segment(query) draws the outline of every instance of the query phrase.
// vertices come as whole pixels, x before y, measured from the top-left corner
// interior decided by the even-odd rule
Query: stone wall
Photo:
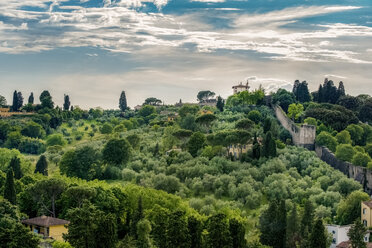
[[[356,166],[348,162],[342,161],[336,158],[335,156],[328,148],[324,147],[316,146],[315,151],[318,157],[331,166],[336,169],[340,171],[350,178],[352,178],[362,184],[364,191],[371,195],[372,193],[372,171],[371,171],[364,167]]]
[[[315,149],[316,127],[311,125],[304,124],[299,127],[290,119],[289,119],[281,108],[281,107],[276,105],[273,107],[277,118],[283,127],[290,132],[293,142],[296,146],[299,146],[304,147],[310,150],[314,150]]]

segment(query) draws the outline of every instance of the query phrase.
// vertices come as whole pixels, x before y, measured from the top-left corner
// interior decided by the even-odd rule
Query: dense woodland
[[[261,88],[232,95],[225,101],[219,96],[216,107],[190,104],[163,105],[160,99],[148,97],[140,109],[135,111],[128,108],[124,90],[120,95],[119,110],[84,109],[71,105],[69,96],[65,95],[62,108],[55,105],[49,91],[42,91],[37,105],[32,92],[26,104],[21,92],[15,90],[10,110],[18,114],[0,120],[0,247],[37,247],[40,240],[20,223],[21,219],[45,215],[70,220],[69,231],[64,237],[66,242],[51,242],[54,247],[170,247],[253,248],[264,247],[285,248],[329,247],[331,241],[325,230],[324,224],[355,224],[355,234],[366,231],[358,227],[360,215],[360,202],[370,197],[362,191],[362,186],[320,160],[314,152],[292,146],[291,136],[276,120],[270,105],[277,104],[299,125],[305,123],[317,126],[317,144],[327,146],[339,159],[372,169],[372,126],[372,98],[367,95],[354,96],[346,95],[342,81],[337,88],[332,81],[325,80],[317,92],[310,93],[306,82],[296,81],[292,92],[281,89],[270,96]],[[210,91],[201,91],[197,97],[201,103],[216,95]],[[227,151],[232,148],[243,150],[247,145],[249,151],[237,157]],[[5,98],[0,96],[0,106],[7,107]],[[351,242],[359,242],[358,236]]]

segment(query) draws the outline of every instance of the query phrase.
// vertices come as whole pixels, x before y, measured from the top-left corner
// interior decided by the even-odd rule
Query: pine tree
[[[357,219],[349,230],[348,232],[348,236],[351,242],[351,247],[354,248],[366,248],[366,243],[364,242],[364,238],[367,232],[367,230],[365,226],[362,223],[360,219]]]
[[[225,103],[221,96],[218,96],[217,101],[217,105],[216,103],[217,110],[218,108],[220,112],[223,112]]]
[[[14,181],[13,172],[12,168],[9,168],[6,177],[6,181],[4,187],[4,198],[8,200],[11,204],[15,205],[16,203],[16,194]]]
[[[263,153],[264,156],[267,157],[276,157],[277,153],[276,148],[276,143],[273,137],[272,138],[272,134],[269,130],[269,132],[267,132],[264,140]]]
[[[310,247],[325,248],[327,248],[327,238],[325,228],[323,224],[322,219],[317,219],[313,227],[310,237]]]
[[[120,110],[124,112],[125,111],[126,111],[128,106],[127,105],[127,101],[125,91],[122,91],[121,94],[119,101],[119,106]]]
[[[28,104],[34,104],[34,96],[32,91],[28,99]]]
[[[41,155],[37,163],[36,164],[35,172],[33,173],[40,173],[46,176],[48,176],[48,164],[45,156],[43,155]]]
[[[70,102],[69,95],[64,95],[64,99],[63,110],[68,111],[70,108],[71,103]]]
[[[24,99],[21,92],[18,92],[17,95],[18,95],[17,98],[17,108],[18,110],[22,108],[23,104],[23,101]]]
[[[17,91],[14,91],[13,96],[12,111],[16,111],[20,110],[18,108],[18,95]]]
[[[247,243],[245,239],[245,229],[242,223],[235,219],[231,219],[229,222],[229,228],[232,240],[232,247],[235,248],[245,248],[247,245]]]
[[[14,178],[16,179],[20,179],[24,176],[23,175],[21,168],[21,162],[19,158],[17,157],[13,157],[10,162],[9,167],[12,168],[12,169],[14,173]]]

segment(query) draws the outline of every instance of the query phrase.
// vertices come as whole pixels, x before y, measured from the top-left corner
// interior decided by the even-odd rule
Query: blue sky
[[[0,95],[5,95],[10,103],[13,90],[20,90],[26,98],[32,92],[38,96],[43,89],[50,90],[57,104],[61,105],[64,93],[69,94],[73,104],[85,108],[92,107],[117,108],[119,95],[122,90],[126,91],[130,107],[142,103],[146,97],[155,96],[169,103],[176,103],[181,97],[185,103],[194,101],[199,90],[209,89],[225,97],[231,94],[231,86],[241,81],[249,80],[253,88],[262,83],[269,91],[280,87],[289,88],[296,79],[308,81],[311,90],[315,90],[326,76],[337,82],[344,81],[347,92],[353,95],[372,93],[372,0],[306,0],[241,0],[237,1],[221,0],[64,0],[0,0]]]

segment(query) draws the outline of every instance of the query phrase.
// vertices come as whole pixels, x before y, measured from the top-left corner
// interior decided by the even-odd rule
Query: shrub
[[[53,146],[57,145],[62,146],[66,145],[66,141],[63,137],[62,134],[53,134],[49,136],[48,136],[46,141],[46,145],[49,146]]]
[[[100,131],[101,131],[102,134],[108,134],[112,133],[113,129],[113,128],[110,124],[106,123],[102,126],[102,127]]]
[[[361,166],[366,167],[371,160],[371,159],[368,154],[359,152],[356,152],[352,160],[352,164],[353,164],[357,166]]]
[[[19,146],[19,150],[23,153],[32,154],[37,154],[37,155],[42,153],[45,152],[46,148],[44,142],[38,139],[28,138],[24,138],[26,139],[23,139]]]
[[[304,122],[305,123],[309,125],[312,125],[317,126],[317,120],[315,118],[309,117],[305,119]]]
[[[263,117],[262,116],[260,112],[256,110],[253,110],[249,112],[247,117],[251,120],[257,124],[258,123],[262,120]]]
[[[353,147],[349,144],[341,144],[337,146],[336,152],[335,154],[337,158],[343,161],[346,161],[351,162],[351,159],[352,161],[354,154],[355,156],[355,151]]]
[[[349,132],[346,130],[344,130],[342,131],[336,135],[337,142],[340,144],[352,144],[351,136]]]
[[[325,146],[331,150],[333,152],[337,151],[336,150],[337,144],[337,140],[332,135],[327,132],[322,131],[316,138],[316,141],[317,145],[321,146]]]

